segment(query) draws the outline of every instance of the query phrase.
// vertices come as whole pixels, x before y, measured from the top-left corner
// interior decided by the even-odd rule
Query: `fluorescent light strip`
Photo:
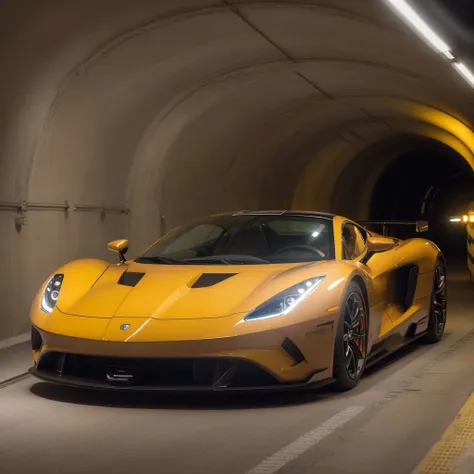
[[[461,62],[458,62],[446,42],[441,39],[427,24],[413,8],[409,4],[406,0],[384,0],[388,3],[402,15],[406,21],[410,24],[440,53],[447,59],[448,59],[461,76],[474,88],[474,74],[466,65]]]
[[[405,0],[385,0],[389,3],[421,34],[438,52],[445,54],[450,51],[450,47],[435,33],[419,15]]]
[[[453,65],[455,69],[457,69],[460,74],[465,78],[467,82],[469,82],[472,87],[474,87],[474,74],[462,63],[458,62],[454,62]]]
[[[455,58],[453,54],[449,51],[446,51],[442,53],[449,61],[453,61]]]

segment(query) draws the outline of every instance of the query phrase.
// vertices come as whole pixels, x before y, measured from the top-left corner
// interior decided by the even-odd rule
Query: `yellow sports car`
[[[362,225],[340,216],[313,212],[279,211],[257,212],[243,211],[197,219],[170,232],[134,260],[126,260],[127,240],[112,241],[108,247],[119,254],[119,263],[111,264],[101,260],[78,260],[61,267],[47,280],[34,301],[31,312],[34,367],[29,371],[41,379],[62,384],[95,388],[145,390],[231,390],[299,388],[335,382],[341,390],[352,389],[358,382],[365,367],[413,340],[422,337],[430,343],[441,339],[446,321],[446,296],[445,265],[442,253],[436,245],[424,239],[399,240],[370,232],[368,223]]]

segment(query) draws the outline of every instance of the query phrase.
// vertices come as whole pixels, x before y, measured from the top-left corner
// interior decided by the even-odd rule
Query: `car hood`
[[[67,314],[100,318],[124,317],[131,318],[178,319],[218,318],[249,311],[275,294],[305,279],[324,274],[324,268],[331,262],[317,262],[293,264],[247,265],[185,265],[143,264],[133,262],[126,265],[111,265],[107,269],[89,290],[73,301],[62,303],[60,296],[57,309]],[[69,277],[65,275],[66,282]]]

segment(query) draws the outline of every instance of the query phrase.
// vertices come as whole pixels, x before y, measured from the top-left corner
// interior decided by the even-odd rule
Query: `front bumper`
[[[316,331],[308,332],[316,323],[312,322],[286,328],[250,334],[203,340],[166,342],[123,342],[86,339],[51,333],[32,326],[32,345],[35,364],[30,373],[41,379],[62,384],[93,388],[141,390],[266,390],[288,388],[300,388],[306,385],[324,381],[332,377],[332,352],[333,342],[332,329],[325,324],[324,332]]]

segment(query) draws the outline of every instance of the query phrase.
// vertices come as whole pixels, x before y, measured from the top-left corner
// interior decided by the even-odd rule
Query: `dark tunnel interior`
[[[464,159],[446,145],[429,143],[430,145],[402,155],[387,167],[375,187],[370,206],[370,218],[374,220],[425,220],[429,222],[429,231],[422,236],[433,241],[442,249],[448,258],[457,259],[466,256],[465,235],[465,226],[450,222],[450,216],[461,216],[469,211],[470,203],[474,201],[474,174]],[[392,231],[397,237],[404,238],[417,237],[413,227],[396,226]]]

